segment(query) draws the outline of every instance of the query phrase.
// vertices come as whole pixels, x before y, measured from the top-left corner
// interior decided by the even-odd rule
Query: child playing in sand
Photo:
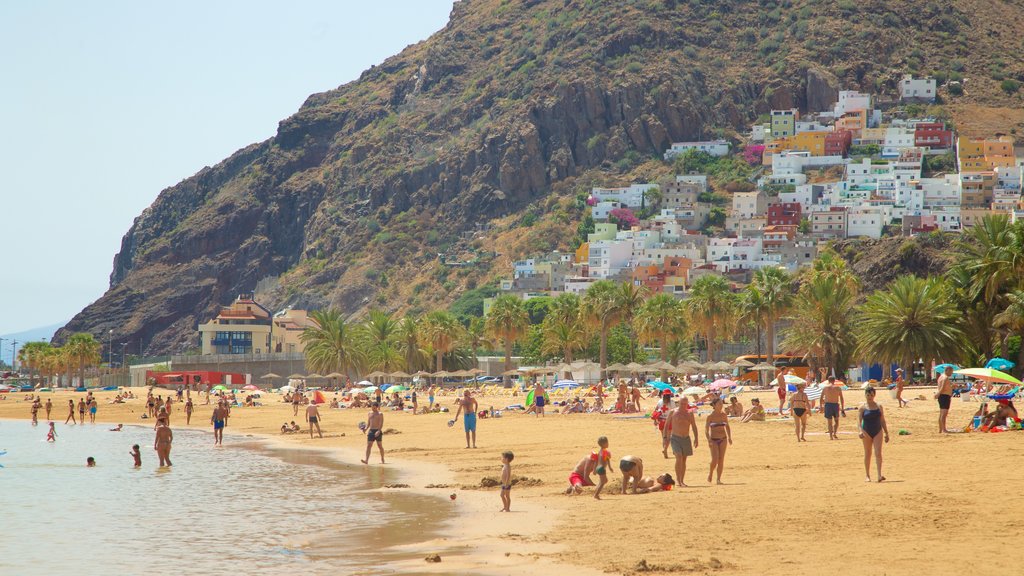
[[[512,485],[511,480],[511,469],[510,464],[514,457],[513,451],[505,451],[502,455],[501,491],[500,495],[503,506],[501,511],[506,512],[510,512],[510,493]]]
[[[598,442],[599,450],[591,454],[590,458],[595,462],[594,472],[598,475],[599,479],[595,492],[594,498],[600,500],[600,493],[608,481],[607,471],[615,472],[611,462],[611,455],[608,449],[609,443],[608,438],[603,436],[598,438]]]
[[[55,442],[56,437],[55,426],[55,422],[49,422],[49,430],[46,438],[47,442]]]
[[[140,447],[138,444],[134,444],[130,453],[133,458],[135,467],[141,467],[142,463],[141,456]]]

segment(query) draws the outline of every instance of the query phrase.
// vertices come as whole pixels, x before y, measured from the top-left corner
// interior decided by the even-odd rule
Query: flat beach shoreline
[[[856,408],[864,399],[859,389],[845,392],[848,411],[838,441],[828,441],[822,416],[811,416],[807,443],[796,443],[791,421],[770,418],[766,422],[732,423],[734,445],[728,450],[723,487],[707,484],[708,449],[703,441],[690,459],[685,489],[650,495],[618,495],[619,475],[613,474],[603,501],[591,499],[592,489],[577,498],[562,495],[571,466],[594,448],[597,435],[609,436],[614,463],[626,453],[642,457],[648,475],[672,471],[672,460],[663,460],[658,437],[650,420],[637,416],[548,414],[544,419],[512,413],[478,422],[478,450],[466,449],[460,422],[449,429],[450,413],[419,415],[385,412],[385,427],[398,431],[384,436],[389,470],[412,492],[436,498],[451,509],[451,519],[439,538],[405,546],[410,560],[386,566],[400,573],[565,574],[713,573],[730,574],[964,574],[983,566],[1000,570],[1021,566],[1019,515],[1024,497],[1014,486],[1024,455],[1024,433],[939,435],[936,429],[937,410],[930,388],[907,390],[911,405],[901,410],[885,391],[878,395],[889,422],[891,442],[884,447],[886,484],[864,483],[861,441],[856,436]],[[235,408],[227,432],[261,439],[276,447],[325,450],[342,462],[358,464],[366,444],[356,424],[366,419],[366,410],[322,410],[325,438],[310,440],[308,434],[279,435],[283,421],[305,422],[275,395],[267,394],[263,408]],[[481,488],[481,480],[498,478],[502,450],[514,450],[513,475],[528,479],[512,488],[512,514],[501,513],[497,488]],[[110,393],[101,393],[97,422],[143,424],[144,398],[121,405],[104,404]],[[28,419],[30,406],[20,393],[0,402],[0,418]],[[953,401],[950,428],[965,426],[978,403]],[[61,428],[68,400],[84,393],[43,393],[54,400],[53,418]],[[198,401],[191,428],[209,430],[210,407]],[[772,390],[740,395],[743,405],[758,396],[768,408],[778,406]],[[499,409],[520,399],[484,396],[479,406]],[[184,416],[176,403],[171,427],[183,428]],[[435,552],[443,562],[430,565],[422,559]],[[367,474],[381,467],[374,451]],[[441,406],[451,406],[454,396],[440,396]],[[644,399],[645,409],[654,405],[654,399]]]

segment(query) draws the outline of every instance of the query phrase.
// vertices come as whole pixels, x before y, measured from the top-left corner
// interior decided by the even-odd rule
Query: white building
[[[847,113],[861,110],[868,111],[872,109],[872,98],[870,94],[864,94],[857,91],[839,91],[837,101],[833,108],[833,114],[835,118],[840,118]]]
[[[622,203],[615,201],[601,201],[592,207],[592,211],[591,213],[594,220],[608,220],[611,211],[616,209],[625,207]]]
[[[812,206],[820,203],[822,197],[825,190],[825,186],[821,184],[802,184],[795,187],[795,192],[783,192],[779,194],[778,199],[780,203],[799,203],[801,206],[801,211],[804,213],[810,212]]]
[[[675,157],[683,154],[690,150],[695,150],[701,152],[706,152],[712,156],[719,157],[728,155],[730,148],[728,141],[724,140],[714,140],[712,141],[700,141],[672,143],[671,147],[664,153],[665,160],[671,160]]]
[[[885,158],[891,158],[898,157],[904,150],[915,146],[915,134],[913,129],[893,127],[886,128],[885,138],[882,147],[881,156]]]
[[[589,257],[588,261],[590,276],[598,278],[607,278],[616,274],[628,266],[632,257],[633,247],[633,242],[629,240],[603,240],[589,244]]]
[[[898,86],[898,91],[901,102],[906,100],[919,101],[934,102],[936,95],[936,79],[929,77],[915,79],[913,76],[908,74],[903,77]]]
[[[657,188],[657,184],[653,183],[646,183],[642,184],[634,184],[628,187],[620,188],[593,188],[591,194],[595,198],[600,202],[617,202],[625,207],[634,208],[639,208],[645,205],[645,194],[652,189]]]
[[[764,142],[770,134],[770,124],[756,124],[751,127],[750,140],[753,142]]]
[[[757,191],[748,192],[737,192],[732,195],[732,207],[733,215],[739,218],[744,219],[764,215],[767,209],[767,198],[763,191]]]
[[[935,210],[947,207],[956,207],[958,210],[961,203],[961,191],[959,178],[957,174],[946,174],[939,178],[921,178],[917,180],[916,185],[922,192],[923,198],[923,210]]]
[[[862,206],[850,208],[847,212],[847,228],[846,233],[848,238],[861,237],[861,236],[876,239],[881,237],[883,226],[887,224],[889,220],[886,216],[884,210],[878,207],[869,207]]]
[[[804,121],[797,121],[795,124],[796,133],[798,134],[806,132],[829,132],[833,131],[833,127],[822,123],[816,120],[806,120]]]

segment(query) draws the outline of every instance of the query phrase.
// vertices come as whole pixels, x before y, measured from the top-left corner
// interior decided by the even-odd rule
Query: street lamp
[[[8,341],[11,339],[1,338],[0,339],[0,364],[4,363],[3,362],[2,357],[2,344],[4,341]],[[13,370],[13,365],[12,368]]]
[[[112,352],[112,336],[113,330],[109,328],[108,335],[108,372],[112,367],[112,363],[113,359]]]

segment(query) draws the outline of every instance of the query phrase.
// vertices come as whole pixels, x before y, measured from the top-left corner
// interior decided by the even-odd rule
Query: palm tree
[[[85,386],[85,374],[86,368],[98,364],[101,358],[100,354],[102,349],[102,344],[94,338],[92,334],[86,333],[77,333],[72,335],[64,346],[73,362],[77,365],[79,381],[79,386]]]
[[[430,344],[436,358],[436,371],[441,373],[442,369],[443,356],[455,350],[464,330],[458,320],[450,313],[443,311],[433,311],[424,318],[421,326],[423,335]]]
[[[996,305],[985,300],[982,287],[974,278],[967,266],[962,263],[953,267],[947,272],[946,277],[952,289],[952,296],[958,309],[962,311],[961,328],[965,332],[964,352],[960,357],[965,362],[972,365],[983,363],[986,359],[994,356],[996,331],[992,330],[999,309]]]
[[[1015,371],[1019,374],[1024,374],[1024,290],[1015,290],[1007,295],[1008,306],[1001,312],[995,316],[993,325],[1005,328],[1021,336],[1021,343],[1016,364]]]
[[[783,345],[788,349],[802,352],[809,363],[815,366],[828,368],[841,374],[844,368],[849,365],[855,346],[852,324],[855,300],[859,291],[859,283],[841,258],[831,250],[825,250],[806,272],[789,318],[793,325],[786,331]]]
[[[305,346],[304,351],[307,367],[320,373],[339,372],[347,374],[358,371],[362,366],[365,357],[359,345],[357,328],[345,321],[340,312],[334,309],[311,312],[310,317],[315,325],[306,328],[299,337]]]
[[[713,361],[716,349],[715,345],[719,338],[727,338],[732,334],[739,309],[737,296],[731,292],[728,281],[718,275],[706,275],[697,279],[690,288],[690,296],[685,302],[690,322],[695,332],[706,341],[707,361]]]
[[[469,346],[474,357],[476,357],[480,348],[485,347],[489,348],[493,345],[486,328],[486,323],[484,319],[479,317],[473,317],[470,321],[466,329],[466,342]]]
[[[398,339],[400,323],[388,313],[378,310],[371,310],[360,331],[360,341],[366,360],[366,367],[372,371],[379,370],[390,372],[396,369],[404,360]]]
[[[599,280],[591,285],[584,294],[582,301],[582,313],[589,323],[597,329],[600,337],[600,345],[599,360],[601,368],[601,378],[604,379],[607,362],[607,351],[608,335],[612,327],[620,319],[620,300],[618,296],[618,290],[615,284],[607,280]]]
[[[763,302],[763,315],[761,319],[765,329],[767,353],[767,362],[771,364],[774,360],[775,325],[778,320],[792,308],[794,300],[792,278],[784,269],[776,267],[758,269],[750,286],[754,286]]]
[[[646,344],[658,343],[661,360],[668,362],[671,342],[680,339],[686,330],[685,307],[681,301],[666,293],[658,293],[646,300],[641,307],[634,319],[633,323],[635,331],[641,343]]]
[[[30,382],[34,387],[35,383],[35,378],[41,371],[43,361],[48,349],[52,348],[51,344],[43,341],[26,342],[18,351],[18,361],[20,365],[27,367],[29,371]]]
[[[622,282],[618,287],[617,294],[618,306],[620,313],[620,319],[626,326],[630,333],[631,339],[633,335],[633,320],[637,312],[643,304],[648,295],[649,291],[646,287],[637,285],[631,282]],[[633,353],[635,348],[630,346],[630,351],[629,362],[635,361]]]
[[[529,328],[529,316],[522,300],[512,295],[507,294],[497,297],[486,316],[486,324],[487,332],[494,338],[502,342],[504,349],[504,367],[505,371],[511,370],[511,357],[513,345],[526,334]],[[508,375],[504,377],[506,387],[509,382]]]
[[[406,371],[411,373],[423,368],[429,368],[429,357],[425,354],[421,344],[422,331],[418,320],[412,316],[406,316],[401,321],[398,327],[396,337],[403,355]]]
[[[856,330],[859,355],[868,360],[886,363],[898,362],[909,369],[915,360],[936,358],[953,359],[960,353],[963,334],[958,324],[961,314],[952,298],[949,284],[937,278],[922,279],[909,274],[895,279],[886,289],[877,291],[869,296],[859,310]]]

